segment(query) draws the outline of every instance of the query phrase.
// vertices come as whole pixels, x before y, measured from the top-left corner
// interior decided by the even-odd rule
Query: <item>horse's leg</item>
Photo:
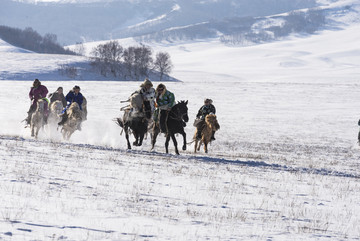
[[[154,125],[153,132],[151,138],[152,146],[151,150],[153,150],[156,142],[157,137],[159,133],[159,129],[156,125],[155,123]]]
[[[165,144],[166,153],[168,154],[168,145],[169,147],[170,134],[167,134]]]
[[[34,137],[34,125],[31,124],[31,137]]]
[[[171,136],[172,139],[174,144],[176,154],[179,155],[179,153],[177,145],[177,141],[175,135],[175,134],[172,133]]]
[[[145,133],[140,133],[139,136],[139,141],[138,146],[141,146],[145,135]]]
[[[200,148],[202,144],[202,140],[200,140],[197,148],[197,151],[200,151]]]
[[[196,153],[197,151],[198,140],[195,140],[194,152]]]
[[[186,134],[184,130],[180,133],[183,137],[183,145],[182,150],[184,150],[185,151],[187,147],[186,146]]]
[[[134,146],[139,146],[139,135],[136,131],[134,132],[133,133],[135,140],[133,143]]]
[[[204,149],[205,153],[208,153],[208,147],[207,149],[208,143],[208,141],[204,140]]]
[[[126,124],[124,127],[125,133],[125,135],[127,142],[128,149],[131,149],[131,145],[129,139],[129,134],[128,127]]]

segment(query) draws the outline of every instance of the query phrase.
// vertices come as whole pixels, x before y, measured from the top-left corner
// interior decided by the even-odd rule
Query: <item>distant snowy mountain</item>
[[[269,0],[265,2],[261,0],[220,0],[214,1],[206,0],[146,0],[142,1],[134,0],[91,1],[87,0],[38,1],[32,0],[26,1],[2,0],[0,11],[0,24],[20,28],[31,27],[43,34],[48,33],[57,34],[60,44],[74,44],[74,42],[112,39],[139,36],[156,37],[151,35],[161,32],[192,28],[191,30],[180,32],[188,39],[210,37],[222,32],[221,24],[231,25],[233,18],[238,28],[239,24],[236,21],[244,17],[260,17],[279,14],[300,9],[312,8],[325,4],[314,0]],[[199,31],[199,35],[193,34]]]

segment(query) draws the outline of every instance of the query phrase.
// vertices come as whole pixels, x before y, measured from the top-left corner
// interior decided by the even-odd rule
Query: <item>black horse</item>
[[[131,145],[129,139],[129,130],[130,128],[135,138],[135,140],[133,143],[134,146],[141,146],[144,138],[144,136],[148,129],[148,121],[151,117],[151,106],[149,101],[143,101],[143,107],[139,112],[131,113],[130,114],[129,110],[125,111],[123,118],[117,118],[117,124],[124,129],[127,142],[128,149],[131,149]]]
[[[184,140],[182,149],[186,151],[186,134],[184,130],[185,122],[188,122],[189,118],[188,117],[188,109],[187,107],[188,101],[181,101],[172,107],[168,114],[166,121],[167,130],[166,137],[165,147],[166,149],[166,153],[168,153],[168,148],[170,137],[172,138],[175,147],[175,151],[178,156],[179,152],[177,146],[177,141],[175,137],[175,134],[179,133],[183,136],[183,140]],[[158,134],[160,133],[160,129],[158,125],[156,123],[153,128],[152,139],[152,149],[154,148]]]

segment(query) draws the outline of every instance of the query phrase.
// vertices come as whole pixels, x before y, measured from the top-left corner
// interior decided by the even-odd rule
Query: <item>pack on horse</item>
[[[186,134],[184,130],[185,122],[188,122],[189,119],[188,114],[188,109],[187,107],[188,101],[181,101],[172,107],[168,114],[166,121],[166,139],[165,143],[166,153],[168,153],[168,147],[170,138],[170,136],[173,141],[175,147],[175,151],[178,156],[179,152],[177,146],[177,141],[175,135],[175,134],[180,133],[183,137],[183,145],[182,150],[186,150]],[[160,132],[160,129],[158,125],[159,124],[155,124],[153,128],[152,139],[152,149],[154,149],[157,137]]]
[[[31,136],[37,138],[38,136],[39,130],[44,127],[45,122],[44,117],[45,119],[45,110],[46,100],[42,99],[39,99],[36,103],[36,108],[34,112],[32,113],[31,118],[30,124],[31,132]]]
[[[218,123],[217,118],[215,114],[208,114],[207,116],[206,114],[204,126],[201,131],[201,139],[196,138],[198,134],[197,131],[195,132],[194,137],[195,143],[194,152],[199,151],[202,143],[204,144],[204,149],[205,153],[208,153],[208,147],[207,149],[208,144],[213,140],[211,138],[214,132],[220,129],[220,125]]]
[[[131,150],[131,145],[129,139],[130,129],[133,134],[135,139],[133,143],[134,146],[141,146],[145,135],[147,133],[148,127],[149,119],[151,119],[151,106],[149,101],[143,99],[140,93],[136,92],[129,98],[130,105],[120,109],[124,111],[123,118],[116,118],[116,123],[121,127],[122,127],[125,132],[125,136],[127,141],[127,148]]]
[[[83,111],[87,109],[87,101],[85,97],[83,97],[83,101],[81,106],[83,110],[80,110],[80,105],[76,102],[71,103],[70,107],[67,110],[67,116],[66,120],[63,125],[61,130],[63,137],[63,139],[68,140],[69,140],[72,134],[77,130],[81,130],[80,126],[82,122],[86,120],[87,118],[87,112]]]

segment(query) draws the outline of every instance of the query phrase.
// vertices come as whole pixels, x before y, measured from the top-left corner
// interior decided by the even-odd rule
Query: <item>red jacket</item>
[[[41,85],[36,88],[35,87],[31,87],[31,89],[29,93],[29,98],[35,102],[38,100],[47,96],[48,90],[44,85]]]

